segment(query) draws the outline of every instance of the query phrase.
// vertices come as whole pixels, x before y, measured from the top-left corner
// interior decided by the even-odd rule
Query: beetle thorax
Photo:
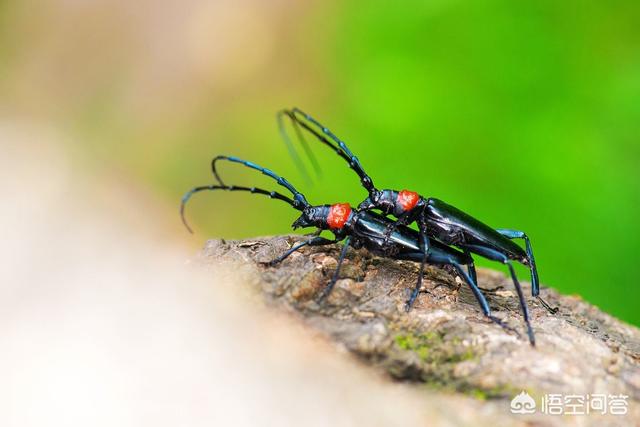
[[[418,193],[411,191],[405,189],[399,192],[397,196],[396,203],[405,211],[409,211],[413,209],[418,203],[420,199],[420,197]]]
[[[342,229],[347,222],[350,216],[352,211],[350,205],[347,203],[339,203],[329,206],[328,213],[326,219],[327,224],[329,228],[333,230],[337,230]]]

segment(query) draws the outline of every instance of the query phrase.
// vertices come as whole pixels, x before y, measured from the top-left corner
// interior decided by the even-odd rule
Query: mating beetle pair
[[[512,330],[491,314],[488,303],[478,287],[474,265],[470,254],[474,253],[507,265],[517,292],[531,345],[536,344],[525,299],[511,262],[515,260],[530,267],[532,279],[532,292],[549,311],[556,312],[540,298],[537,271],[529,239],[524,233],[516,230],[494,229],[452,206],[433,198],[426,199],[411,191],[378,190],[362,167],[358,159],[339,138],[313,118],[298,109],[282,110],[278,117],[283,136],[291,151],[296,154],[282,123],[283,116],[289,116],[302,142],[306,144],[299,127],[310,133],[341,156],[357,174],[369,196],[354,210],[347,204],[311,206],[303,195],[285,179],[271,171],[258,165],[235,157],[219,156],[212,160],[212,170],[219,184],[194,188],[183,197],[181,211],[184,220],[184,206],[193,193],[206,190],[242,191],[265,195],[286,202],[303,214],[293,223],[293,227],[316,227],[320,230],[330,230],[335,236],[334,241],[317,236],[299,244],[268,264],[274,265],[282,261],[297,250],[305,246],[319,246],[344,241],[344,246],[332,279],[321,294],[321,298],[326,297],[337,280],[348,246],[364,247],[375,254],[396,259],[412,260],[421,263],[417,283],[406,305],[408,311],[419,294],[423,278],[425,263],[444,265],[451,265],[469,286],[480,305],[485,316],[502,327]],[[253,187],[242,187],[224,184],[217,171],[216,163],[221,160],[238,163],[261,172],[275,180],[293,194],[293,199],[276,192]],[[511,241],[515,238],[525,239],[526,251]],[[415,221],[419,231],[406,227]],[[389,220],[386,215],[394,215],[398,221]],[[374,209],[381,211],[385,216],[374,213]],[[461,266],[467,266],[466,272]]]

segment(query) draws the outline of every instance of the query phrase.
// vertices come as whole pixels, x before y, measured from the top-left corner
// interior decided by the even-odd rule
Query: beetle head
[[[293,222],[292,227],[294,230],[298,228],[318,227],[325,229],[327,224],[322,225],[322,212],[323,206],[309,206],[304,209],[299,217]]]
[[[383,191],[375,190],[370,193],[369,197],[368,197],[358,205],[358,210],[369,210],[373,209],[378,208],[383,194]]]
[[[311,227],[316,227],[325,230],[337,231],[342,229],[351,217],[353,211],[348,203],[340,203],[332,205],[310,206],[304,209],[301,215],[296,219],[292,225],[293,229]]]

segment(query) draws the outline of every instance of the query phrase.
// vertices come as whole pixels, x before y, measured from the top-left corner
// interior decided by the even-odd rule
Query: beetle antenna
[[[290,156],[293,160],[296,166],[303,178],[308,184],[312,184],[311,178],[305,165],[302,161],[289,136],[285,128],[285,125],[283,119],[283,114],[285,114],[285,111],[279,111],[276,115],[279,131],[281,136],[284,141]],[[308,145],[304,140],[305,147],[305,151],[309,154],[309,149]],[[301,133],[298,127],[296,127],[296,132],[300,137]]]
[[[294,160],[300,167],[301,165],[305,175],[307,174],[306,168],[303,166],[287,132],[284,125],[283,118],[285,115],[289,117],[292,125],[296,133],[298,141],[300,142],[307,157],[310,161],[313,167],[316,177],[322,177],[322,171],[319,163],[305,137],[300,127],[300,124],[296,118],[291,115],[291,112],[285,109],[278,112],[277,115],[278,124],[281,135],[287,146],[289,152],[294,159]]]
[[[272,199],[280,200],[299,210],[301,210],[291,198],[274,191],[269,191],[261,188],[253,187],[218,185],[210,185],[206,186],[202,186],[196,187],[190,190],[182,197],[180,209],[180,214],[182,222],[190,233],[193,234],[193,230],[189,225],[186,219],[185,212],[185,208],[187,203],[193,194],[203,191],[213,191],[217,190],[236,191],[242,191],[251,193],[264,195]]]
[[[296,189],[289,181],[270,170],[248,161],[236,157],[228,156],[221,156],[223,155],[215,157],[212,161],[212,170],[214,175],[219,182],[222,182],[217,172],[216,165],[215,165],[217,161],[224,160],[241,164],[246,167],[254,169],[273,179],[280,185],[284,187],[293,194],[293,198],[294,208],[301,210],[306,207],[310,206],[303,194]]]
[[[359,160],[349,149],[344,142],[315,119],[298,108],[294,108],[290,110],[284,110],[286,114],[290,117],[293,122],[297,123],[308,132],[315,136],[317,140],[331,148],[341,157],[345,160],[358,176],[363,186],[370,195],[377,191],[370,176],[364,170]]]

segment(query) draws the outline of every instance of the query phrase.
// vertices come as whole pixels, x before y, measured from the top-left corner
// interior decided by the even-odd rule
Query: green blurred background
[[[39,1],[0,1],[0,113],[5,120],[52,126],[68,135],[68,148],[87,173],[110,176],[140,192],[166,201],[167,214],[175,215],[177,237],[199,246],[206,237],[234,238],[285,233],[296,215],[286,205],[240,194],[208,194],[193,199],[188,214],[198,233],[193,238],[178,226],[177,206],[183,192],[193,186],[212,182],[208,163],[215,154],[235,154],[276,170],[302,189],[312,203],[359,202],[365,195],[355,177],[336,156],[318,146],[315,152],[324,167],[324,176],[312,185],[304,180],[291,161],[276,129],[275,111],[296,105],[313,114],[351,145],[380,188],[408,188],[449,202],[494,226],[524,230],[531,236],[543,283],[567,293],[575,293],[628,321],[640,325],[638,272],[640,180],[640,6],[637,1],[406,1],[296,2],[292,0],[177,1],[155,2],[51,0]],[[229,166],[224,174],[237,184],[273,185],[257,174]]]

